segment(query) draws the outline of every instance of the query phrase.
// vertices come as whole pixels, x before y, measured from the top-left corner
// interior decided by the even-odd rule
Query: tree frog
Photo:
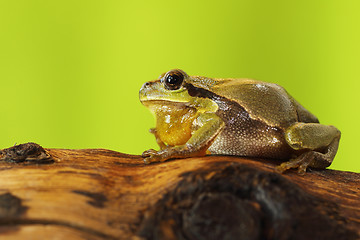
[[[159,152],[152,149],[145,151],[142,155],[145,163],[157,162],[175,158],[185,158],[209,154],[220,155],[233,155],[260,158],[269,158],[286,160],[277,167],[278,171],[283,172],[291,168],[298,169],[298,173],[305,173],[308,167],[323,169],[331,164],[338,148],[340,137],[340,131],[334,126],[320,124],[317,118],[302,106],[279,85],[250,79],[222,79],[197,76],[191,76],[179,69],[175,69],[162,74],[157,80],[146,82],[141,88],[139,94],[141,103],[150,109],[156,117],[156,127],[150,129],[160,147]]]

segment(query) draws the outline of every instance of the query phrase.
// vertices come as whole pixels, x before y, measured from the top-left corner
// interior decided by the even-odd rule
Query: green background
[[[147,130],[154,125],[153,115],[138,102],[138,90],[145,81],[157,78],[160,74],[173,68],[181,68],[191,75],[204,75],[210,77],[246,77],[281,84],[301,103],[318,117],[322,123],[335,125],[343,132],[338,154],[331,168],[360,172],[360,162],[356,154],[359,132],[359,120],[360,32],[360,1],[305,0],[291,1],[196,1],[192,0],[180,1],[78,1],[0,0],[0,76],[1,86],[0,149],[31,140],[49,148],[105,148],[139,155],[143,150],[156,147],[154,138]]]

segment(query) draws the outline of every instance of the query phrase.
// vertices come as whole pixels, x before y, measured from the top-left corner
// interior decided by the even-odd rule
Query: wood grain
[[[356,173],[330,170],[312,170],[301,176],[292,170],[282,175],[275,172],[275,167],[280,163],[276,161],[225,156],[212,156],[179,160],[173,160],[162,163],[145,165],[141,157],[102,149],[84,149],[80,150],[60,149],[43,149],[34,145],[32,150],[11,150],[14,155],[10,158],[6,151],[1,152],[0,171],[0,238],[5,239],[216,239],[219,235],[226,239],[251,239],[305,239],[311,235],[319,239],[358,239],[360,231],[360,174]],[[17,157],[25,154],[32,157]]]

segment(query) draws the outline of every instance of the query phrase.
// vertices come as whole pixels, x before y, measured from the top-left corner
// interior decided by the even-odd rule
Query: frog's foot
[[[292,159],[279,165],[276,169],[278,171],[282,173],[287,170],[293,168],[297,168],[299,174],[305,174],[307,168],[309,167],[321,169],[324,169],[330,165],[335,154],[338,146],[338,139],[336,139],[326,148],[324,153],[316,151],[308,151],[303,153],[294,159]]]
[[[142,158],[144,158],[144,163],[146,164],[150,164],[151,162],[155,162],[156,160],[155,158],[157,152],[159,152],[153,149],[151,149],[144,151],[142,154]]]
[[[282,173],[289,169],[293,168],[297,168],[300,175],[304,175],[306,172],[307,167],[314,161],[315,157],[316,154],[320,154],[318,152],[310,151],[302,154],[296,158],[295,158],[283,163],[276,167],[276,170],[281,173]]]
[[[171,156],[169,157],[168,155],[174,154],[171,150],[173,146],[168,145],[164,145],[164,148],[163,148],[159,151],[152,149],[147,150],[142,153],[142,157],[144,158],[144,162],[145,164],[149,164],[153,162],[159,162],[164,161],[170,158],[171,158]]]
[[[165,149],[158,151],[151,149],[144,152],[143,151],[142,157],[144,158],[144,162],[145,164],[149,164],[155,162],[162,162],[169,159],[181,158],[185,158],[197,156],[205,156],[206,154],[206,150],[204,149],[191,149],[186,146],[177,146],[173,147],[168,147]]]
[[[174,148],[169,147],[167,148],[159,151],[153,150],[155,149],[150,149],[144,152],[143,152],[142,156],[144,159],[144,163],[147,164],[153,163],[156,162],[162,162],[169,159],[174,158],[183,158],[184,153],[183,152],[185,151],[180,151]]]

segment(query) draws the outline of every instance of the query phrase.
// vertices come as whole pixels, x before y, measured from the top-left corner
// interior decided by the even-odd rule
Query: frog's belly
[[[221,155],[233,155],[253,157],[275,158],[280,159],[289,159],[294,151],[289,147],[284,138],[283,131],[275,128],[262,126],[252,127],[246,126],[242,127],[236,126],[226,126],[224,130],[218,135],[213,143],[208,149],[212,154]]]

